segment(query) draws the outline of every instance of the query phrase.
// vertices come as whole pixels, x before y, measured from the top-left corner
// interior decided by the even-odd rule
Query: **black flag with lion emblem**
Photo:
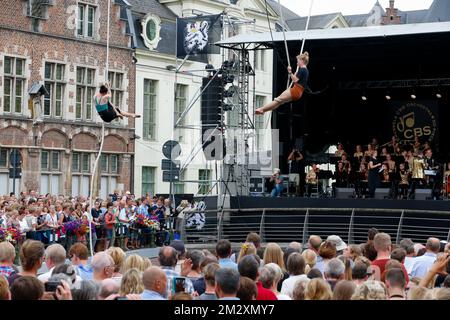
[[[177,18],[177,57],[183,59],[189,54],[188,60],[203,62],[207,62],[207,54],[219,54],[220,50],[219,47],[214,45],[215,42],[220,41],[222,30],[221,15],[209,15],[207,16],[203,16],[183,18]]]

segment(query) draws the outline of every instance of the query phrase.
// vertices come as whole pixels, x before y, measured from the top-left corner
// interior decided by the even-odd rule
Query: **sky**
[[[345,15],[369,13],[371,9],[376,2],[376,0],[314,0],[313,4],[312,15],[324,14],[328,13],[341,12]],[[403,11],[417,10],[429,8],[433,1],[434,0],[395,0],[395,7]],[[301,16],[307,16],[310,8],[311,0],[281,0],[281,4]],[[385,8],[389,7],[389,0],[379,0],[380,4]]]

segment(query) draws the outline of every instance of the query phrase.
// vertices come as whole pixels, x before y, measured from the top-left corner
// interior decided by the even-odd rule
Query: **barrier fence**
[[[277,242],[284,243],[294,241],[305,243],[310,235],[314,234],[325,238],[331,234],[339,235],[346,243],[361,243],[366,241],[368,228],[374,227],[383,232],[390,234],[393,242],[398,243],[404,238],[410,238],[415,242],[424,243],[430,237],[435,237],[443,240],[450,241],[450,212],[446,211],[405,210],[397,209],[338,208],[272,208],[268,209],[226,209],[222,211],[209,210],[202,212],[205,216],[205,225],[201,228],[186,228],[185,220],[181,225],[181,239],[188,243],[212,243],[224,238],[234,242],[243,242],[249,232],[259,232],[263,242]]]

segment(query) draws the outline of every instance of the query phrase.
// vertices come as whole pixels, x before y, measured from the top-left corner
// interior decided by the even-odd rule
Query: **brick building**
[[[22,176],[15,191],[34,189],[43,194],[88,195],[90,177],[93,172],[93,164],[99,148],[101,136],[101,120],[96,113],[92,98],[100,83],[105,81],[108,0],[0,0],[0,195],[12,191],[12,181],[8,175],[11,149],[18,149],[22,157]],[[133,63],[133,40],[129,33],[126,3],[120,0],[111,0],[109,70],[108,77],[113,89],[113,103],[122,109],[131,112],[135,111],[135,67]],[[115,189],[129,190],[133,184],[134,138],[134,120],[125,119],[106,124],[104,148],[94,189],[95,193],[104,197]],[[49,94],[37,98],[29,94],[31,89],[39,88],[42,84]],[[35,121],[39,116],[43,121]]]

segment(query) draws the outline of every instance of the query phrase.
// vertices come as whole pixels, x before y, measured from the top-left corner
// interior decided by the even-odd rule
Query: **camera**
[[[56,292],[58,286],[63,284],[62,283],[61,281],[49,281],[45,283],[45,291],[48,292]]]

